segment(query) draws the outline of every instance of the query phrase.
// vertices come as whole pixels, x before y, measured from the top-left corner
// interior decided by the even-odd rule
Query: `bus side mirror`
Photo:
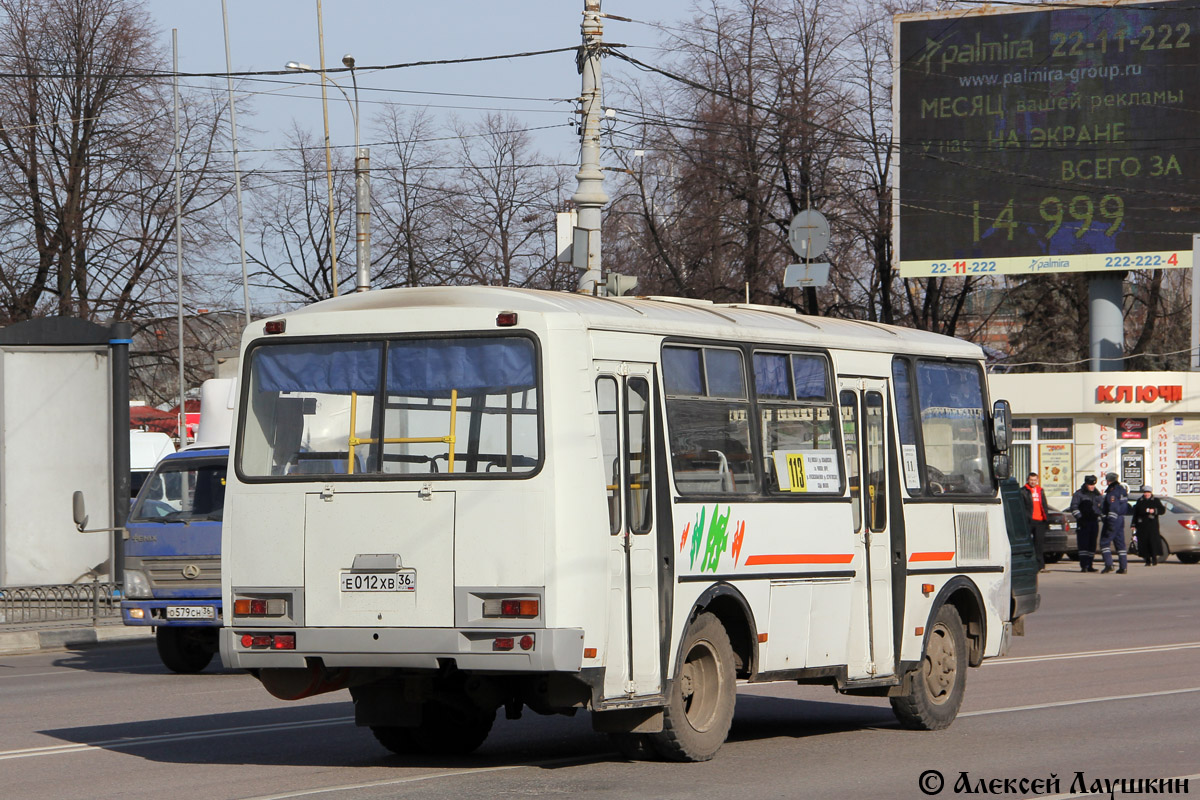
[[[993,407],[993,435],[996,449],[1001,452],[1007,451],[1010,447],[1012,440],[1012,414],[1010,404],[1005,400],[995,400]]]
[[[85,504],[83,492],[78,490],[73,493],[73,517],[77,528],[81,533],[86,526],[88,519],[85,508]]]
[[[1011,460],[1008,454],[997,454],[993,456],[993,471],[994,475],[997,480],[1004,480],[1011,477]]]

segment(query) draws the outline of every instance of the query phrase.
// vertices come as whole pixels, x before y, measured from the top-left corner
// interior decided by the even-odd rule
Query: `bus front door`
[[[851,680],[884,677],[894,673],[894,662],[891,563],[891,540],[888,515],[888,382],[881,379],[839,378],[839,402],[846,462],[852,498],[856,554],[861,554],[862,569],[854,584],[860,589],[862,615],[858,618],[866,625],[852,625],[848,676]]]
[[[604,697],[611,698],[656,694],[661,691],[660,642],[661,638],[656,540],[653,507],[653,441],[653,366],[626,362],[597,362],[598,374],[596,386],[602,438],[605,493],[608,501],[609,547],[608,634],[606,644]]]

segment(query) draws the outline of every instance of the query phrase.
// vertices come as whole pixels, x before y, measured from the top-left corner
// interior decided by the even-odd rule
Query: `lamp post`
[[[350,69],[354,91],[353,101],[336,80],[326,74],[300,62],[290,61],[284,67],[289,70],[308,72],[319,75],[323,81],[327,81],[340,91],[350,107],[355,133],[355,186],[356,208],[356,292],[369,290],[370,236],[370,219],[369,148],[360,147],[360,117],[354,56],[347,54],[342,59],[343,64]],[[334,212],[332,182],[330,142],[328,132],[328,117],[326,108],[325,118],[326,138],[327,181],[329,188],[329,204],[331,249],[333,245]],[[334,294],[337,295],[336,276],[336,250],[333,254],[334,284]]]

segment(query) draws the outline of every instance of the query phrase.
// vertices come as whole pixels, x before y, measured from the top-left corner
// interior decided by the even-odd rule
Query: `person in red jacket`
[[[1045,500],[1044,491],[1040,485],[1040,480],[1037,473],[1030,473],[1025,485],[1020,488],[1026,517],[1029,522],[1033,540],[1035,554],[1038,565],[1040,571],[1045,571],[1044,550],[1045,539],[1048,531],[1048,507]]]

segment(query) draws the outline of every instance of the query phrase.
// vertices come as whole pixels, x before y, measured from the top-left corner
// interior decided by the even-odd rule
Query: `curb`
[[[110,643],[147,641],[153,638],[153,628],[146,626],[131,627],[119,626],[107,626],[100,628],[79,628],[34,630],[0,633],[0,655],[27,654],[47,650],[56,650]]]

